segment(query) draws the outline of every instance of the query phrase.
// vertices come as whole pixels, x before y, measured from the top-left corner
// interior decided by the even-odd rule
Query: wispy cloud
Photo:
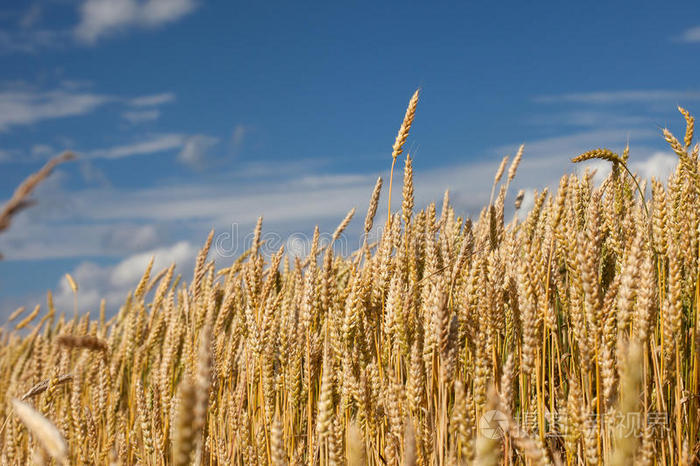
[[[653,121],[651,116],[645,116],[638,114],[630,115],[624,114],[624,111],[615,112],[610,109],[604,111],[582,110],[574,109],[570,111],[554,112],[544,112],[540,114],[528,115],[525,119],[526,123],[539,126],[572,127],[578,127],[591,129],[602,128],[632,128],[647,125]]]
[[[168,92],[142,96],[131,99],[127,102],[129,106],[140,107],[148,107],[157,106],[175,101],[176,97],[174,93]]]
[[[29,29],[36,25],[40,20],[43,14],[43,9],[38,3],[31,6],[21,17],[19,23],[20,27],[24,29]]]
[[[140,28],[145,29],[152,28],[178,20],[190,13],[196,8],[196,2],[192,0],[84,0],[79,9],[80,21],[74,30],[76,38],[84,43],[93,44],[101,38],[133,28]]]
[[[93,150],[86,153],[87,158],[95,158],[114,159],[142,155],[148,155],[169,150],[180,149],[186,141],[186,137],[180,134],[163,134],[150,137],[148,139],[130,144],[116,146],[104,149]]]
[[[174,93],[161,93],[130,98],[118,97],[93,91],[89,83],[78,81],[62,81],[57,88],[50,90],[42,90],[24,82],[0,84],[0,132],[10,130],[15,127],[34,125],[50,120],[89,115],[108,104],[124,107],[121,117],[133,124],[156,120],[162,115],[158,106],[175,100]],[[86,155],[96,158],[117,158],[155,152],[168,149],[182,148],[191,135],[179,135],[168,134],[151,137],[147,141],[116,147],[91,151]],[[0,162],[13,162],[32,159],[49,154],[54,149],[44,144],[36,144],[27,151],[31,157],[18,158],[9,156],[9,150],[6,157],[0,157]],[[13,151],[21,155],[23,151]]]
[[[667,101],[672,102],[694,100],[700,100],[700,91],[683,91],[661,90],[629,90],[577,93],[573,93],[557,95],[547,95],[535,97],[534,101],[540,103],[563,103],[604,104],[637,103],[654,103]]]
[[[45,144],[34,144],[31,149],[31,153],[32,157],[37,159],[41,158],[45,158],[56,153],[52,146]]]
[[[8,151],[3,149],[0,149],[0,162],[4,162],[12,160],[13,156],[12,156],[11,152]]]
[[[10,30],[4,29],[0,30],[0,54],[18,53],[36,53],[41,50],[50,49],[59,49],[65,47],[71,36],[70,32],[66,31],[45,29],[33,27],[33,28]]]
[[[237,125],[234,129],[232,135],[232,144],[236,147],[240,147],[243,143],[246,137],[250,130],[249,126],[241,125]]]
[[[700,42],[700,26],[695,26],[684,31],[679,38],[680,41],[690,43],[695,43]]]
[[[10,13],[10,18],[15,21],[13,25],[7,24],[0,31],[0,54],[15,53],[35,53],[47,49],[60,49],[67,45],[72,39],[71,31],[64,29],[48,28],[41,24],[46,15],[45,6],[36,2],[24,10]]]
[[[230,153],[231,157],[235,157],[239,155],[243,150],[248,141],[251,134],[255,131],[255,127],[251,125],[238,124],[234,128],[230,140]]]
[[[202,168],[205,164],[210,149],[218,143],[219,139],[211,136],[200,134],[199,134],[188,137],[185,141],[182,149],[178,156],[178,160],[183,163],[195,168]]]
[[[38,92],[30,90],[19,89],[0,91],[0,130],[5,130],[12,126],[25,125],[31,124],[46,120],[86,114],[115,99],[108,96],[86,92],[75,92],[67,90],[42,91]]]
[[[219,142],[219,138],[203,134],[192,134],[168,133],[153,135],[147,138],[132,143],[105,148],[86,151],[83,156],[92,159],[117,159],[129,157],[147,155],[168,151],[178,151],[177,158],[181,163],[198,168],[202,168],[207,161],[207,157],[210,149]]]
[[[143,123],[144,122],[157,120],[160,115],[160,111],[157,109],[149,109],[151,110],[135,111],[129,111],[122,113],[122,117],[126,120],[133,124]]]
[[[41,218],[35,213],[25,216],[16,226],[22,228],[21,232],[10,230],[1,240],[4,246],[13,248],[12,253],[7,249],[2,250],[8,260],[38,260],[94,257],[95,258],[119,258],[157,245],[167,238],[166,232],[154,224],[139,224],[132,222],[111,222],[100,224],[95,223],[67,225],[49,215],[45,218]],[[65,198],[66,204],[61,206],[66,216],[74,214],[72,204],[82,204],[82,199]],[[43,207],[44,212],[54,204],[42,197],[39,206]],[[78,222],[89,220],[83,217]]]
[[[102,187],[107,187],[111,186],[111,183],[104,171],[97,167],[91,160],[85,159],[79,161],[78,166],[83,179],[87,185],[96,185]]]

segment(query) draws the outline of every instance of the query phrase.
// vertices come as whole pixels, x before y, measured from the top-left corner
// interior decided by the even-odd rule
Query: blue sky
[[[387,178],[392,144],[410,96],[417,86],[423,88],[417,116],[407,147],[414,157],[419,204],[440,198],[448,187],[454,204],[466,214],[474,214],[488,198],[492,176],[501,158],[525,142],[525,156],[515,188],[531,190],[554,184],[563,172],[575,170],[567,160],[576,153],[603,145],[620,151],[629,137],[634,168],[645,176],[664,175],[675,161],[658,134],[663,125],[682,135],[682,119],[674,108],[680,104],[699,115],[700,3],[679,1],[659,8],[658,2],[463,2],[457,4],[419,2],[244,2],[189,0],[44,0],[0,4],[0,199],[8,199],[17,183],[62,149],[73,149],[81,159],[59,169],[37,193],[38,205],[19,216],[9,231],[0,236],[0,315],[43,301],[46,290],[53,290],[60,305],[73,306],[63,275],[70,271],[79,283],[81,310],[94,310],[101,296],[116,307],[139,277],[148,258],[155,253],[158,267],[177,261],[187,279],[193,255],[213,226],[221,234],[217,260],[224,266],[237,249],[225,245],[231,236],[241,240],[261,214],[272,243],[293,245],[317,225],[330,232],[349,209],[356,206],[362,218],[376,176]],[[362,219],[357,218],[349,231],[358,232]]]

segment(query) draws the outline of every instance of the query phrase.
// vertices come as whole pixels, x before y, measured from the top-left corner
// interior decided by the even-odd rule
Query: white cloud
[[[5,149],[0,149],[0,162],[8,162],[13,160],[14,158],[12,151],[4,150]]]
[[[127,228],[116,228],[103,237],[103,244],[116,250],[141,251],[154,247],[163,239],[163,235],[155,225],[146,225],[140,226],[135,225]]]
[[[300,176],[290,165],[287,178],[271,180],[264,174],[250,180],[246,167],[206,183],[183,183],[131,190],[113,188],[89,189],[52,197],[64,211],[56,213],[54,205],[46,205],[42,196],[40,206],[48,209],[33,216],[31,210],[21,214],[12,229],[0,236],[0,250],[11,260],[45,260],[59,258],[79,258],[84,261],[71,272],[79,286],[80,311],[96,311],[102,298],[107,300],[108,309],[115,311],[139,280],[151,255],[156,255],[155,273],[175,261],[186,280],[190,279],[195,255],[210,228],[215,227],[217,235],[211,253],[223,267],[241,253],[258,216],[264,215],[263,238],[270,243],[266,246],[268,254],[285,244],[289,253],[302,253],[307,250],[314,224],[319,224],[322,232],[331,232],[350,208],[358,207],[358,214],[346,232],[341,252],[346,254],[358,248],[361,222],[377,173],[355,174],[321,174]],[[451,201],[460,214],[475,216],[488,201],[489,186],[501,157],[437,168],[416,170],[415,191],[417,209],[432,201],[439,201],[446,188],[450,190]],[[571,164],[570,159],[577,151],[562,151],[560,144],[573,141],[586,142],[586,135],[580,135],[526,143],[525,154],[509,194],[507,218],[509,222],[515,193],[520,189],[526,190],[521,213],[532,207],[534,189],[540,191],[546,186],[555,191],[560,175],[569,172],[583,173],[586,168],[599,168],[598,180],[610,169],[610,163]],[[677,157],[669,153],[652,151],[632,144],[630,167],[644,177],[666,178],[677,162]],[[60,311],[72,312],[73,307],[72,291],[62,279],[55,294]],[[386,187],[382,195],[375,230],[386,221]],[[394,187],[395,209],[401,202],[400,172]],[[118,259],[115,265],[101,265],[85,257]],[[606,143],[619,144],[626,139],[625,134],[613,138]],[[518,146],[514,145],[507,150],[512,153]]]
[[[240,154],[243,149],[245,144],[248,140],[250,135],[255,129],[255,126],[249,125],[237,124],[234,128],[231,134],[230,143],[230,150],[229,154],[231,157],[235,157]]]
[[[42,216],[36,212],[23,214],[17,218],[12,227],[0,237],[0,250],[7,260],[32,260],[82,258],[120,258],[155,247],[168,239],[168,232],[156,222],[151,223],[120,221],[105,222],[101,224],[89,221],[86,217],[75,218],[73,205],[88,202],[86,198],[74,199],[68,197],[63,205],[64,210]],[[36,209],[43,209],[44,212],[54,205],[42,196]],[[74,224],[61,223],[61,215],[76,220]]]
[[[113,312],[123,303],[128,293],[134,289],[143,275],[150,259],[155,256],[153,274],[175,263],[178,271],[184,274],[191,273],[197,249],[193,244],[183,241],[169,246],[130,256],[115,265],[105,266],[99,265],[93,262],[83,262],[70,272],[78,285],[78,300],[80,312],[90,311],[94,314],[98,310],[101,299],[106,299],[107,308]],[[65,279],[61,279],[57,285],[57,291],[54,298],[55,304],[59,310],[67,312],[73,309],[73,292]]]
[[[20,53],[35,53],[42,49],[55,49],[64,47],[67,43],[71,33],[65,31],[34,28],[23,28],[16,30],[0,30],[0,53],[3,54],[19,52]]]
[[[110,182],[106,175],[102,170],[97,167],[89,160],[85,159],[79,161],[79,169],[84,181],[89,184],[96,185],[104,187],[110,186]]]
[[[603,111],[580,110],[576,109],[570,111],[556,112],[544,112],[540,114],[528,115],[525,120],[528,124],[561,128],[562,126],[569,127],[582,127],[594,129],[598,128],[627,128],[643,126],[647,126],[655,120],[651,116],[631,115],[625,115],[611,111],[612,110],[608,108]]]
[[[239,223],[254,223],[257,217],[262,214],[272,220],[281,222],[292,221],[304,222],[314,218],[344,213],[359,199],[367,198],[376,178],[376,173],[357,177],[367,181],[350,184],[339,184],[333,181],[333,175],[324,175],[313,188],[290,181],[267,182],[261,179],[253,185],[244,182],[240,185],[222,180],[216,183],[189,185],[182,183],[128,192],[94,193],[83,197],[76,209],[95,220],[102,222],[131,221],[218,223],[224,224],[233,221]]]
[[[33,124],[45,120],[82,115],[89,113],[112,100],[109,96],[83,92],[73,92],[62,90],[39,92],[28,90],[19,89],[0,91],[0,130],[5,130],[12,126]]]
[[[44,144],[34,144],[31,149],[31,155],[36,158],[41,158],[49,156],[55,153],[54,149],[50,145]]]
[[[186,164],[197,168],[201,168],[205,162],[208,153],[211,148],[219,142],[219,139],[214,137],[201,134],[197,134],[189,137],[185,141],[182,149],[178,156],[178,160]]]
[[[234,129],[232,136],[232,142],[234,147],[238,147],[242,145],[250,129],[244,125],[237,125]]]
[[[72,79],[62,79],[59,84],[60,88],[73,91],[89,89],[93,87],[94,83],[90,80]]]
[[[142,96],[129,100],[128,104],[135,107],[146,107],[162,105],[163,104],[173,102],[176,98],[175,94],[171,93],[161,93],[157,94]]]
[[[78,23],[72,27],[44,27],[41,23],[47,23],[44,18],[54,17],[51,9],[36,3],[20,15],[10,14],[16,18],[16,27],[0,29],[0,53],[34,53],[48,49],[62,49],[79,43],[86,44],[94,44],[102,38],[132,29],[152,29],[178,20],[195,10],[199,0],[80,0],[72,3],[77,4]],[[59,1],[54,3],[68,4],[72,2]]]
[[[690,43],[695,43],[700,42],[700,26],[696,26],[688,29],[683,32],[680,37],[680,41]]]
[[[651,153],[652,154],[645,158],[634,157],[628,161],[628,166],[631,172],[641,177],[641,180],[651,180],[652,177],[663,182],[665,182],[674,171],[678,163],[678,157],[672,153],[655,151]],[[577,164],[575,172],[579,175],[583,175],[586,170],[596,173],[593,178],[594,183],[599,184],[608,176],[611,170],[611,164],[604,160],[596,159]],[[550,187],[554,188],[553,183]]]
[[[571,158],[584,152],[599,147],[606,147],[612,150],[622,152],[629,138],[632,149],[640,149],[640,142],[658,140],[660,136],[660,131],[640,129],[625,131],[610,129],[595,129],[589,131],[585,131],[526,142],[525,150],[530,157],[538,159],[551,159],[560,160],[568,164]],[[495,148],[498,154],[514,153],[514,145],[506,145]],[[641,154],[645,156],[649,154]]]
[[[154,269],[158,270],[172,263],[182,263],[186,261],[192,261],[196,253],[196,249],[192,244],[182,241],[170,247],[160,248],[132,256],[122,261],[116,266],[112,270],[110,278],[110,284],[114,286],[133,286],[141,277],[151,257],[155,256],[157,260],[154,264]]]
[[[557,103],[561,102],[576,103],[599,104],[640,103],[653,103],[667,101],[672,103],[677,101],[700,100],[700,92],[696,91],[683,91],[661,90],[622,90],[620,91],[576,93],[538,96],[533,100],[540,103]]]
[[[300,227],[311,229],[315,223],[324,224],[331,230],[351,207],[364,210],[378,173],[328,173],[316,166],[289,164],[281,168],[276,165],[264,167],[258,163],[253,167],[241,164],[229,173],[212,174],[205,182],[185,182],[174,180],[168,184],[139,188],[92,188],[41,196],[39,207],[18,216],[16,227],[0,236],[0,250],[11,260],[81,257],[123,257],[167,241],[186,240],[198,243],[212,226],[227,232],[235,222],[242,230],[252,228],[259,215],[264,215],[267,232],[291,233]],[[510,191],[509,205],[519,189],[556,189],[561,174],[584,170],[585,166],[571,163],[571,157],[600,145],[620,152],[626,143],[627,133],[604,130],[526,142],[524,157]],[[425,169],[419,156],[416,160],[416,206],[421,207],[432,201],[439,201],[446,189],[450,189],[452,201],[460,213],[475,215],[488,201],[491,184],[500,157],[472,158],[469,162]],[[664,178],[675,165],[673,156],[650,149],[643,143],[657,132],[633,131],[631,135],[631,167],[644,176]],[[105,151],[113,157],[145,152],[144,145],[131,145]],[[401,172],[395,178],[393,198],[401,203]],[[496,148],[498,154],[514,153],[518,144]],[[387,191],[385,187],[380,205],[386,206]],[[601,175],[610,165],[600,164]],[[185,141],[187,137],[178,135],[175,141]],[[387,187],[387,173],[382,173]]]
[[[122,117],[131,123],[136,124],[149,121],[153,121],[158,119],[160,115],[160,111],[157,109],[150,109],[152,110],[136,111],[130,111],[122,113]]]
[[[677,156],[673,153],[661,152],[654,152],[647,160],[637,161],[631,160],[630,167],[633,172],[637,172],[643,179],[649,179],[653,177],[664,182],[674,171],[679,161]]]
[[[124,119],[134,124],[158,119],[161,111],[155,107],[175,101],[175,93],[161,93],[131,98],[121,98],[87,90],[91,84],[81,81],[71,81],[63,80],[55,90],[39,90],[27,83],[21,81],[13,83],[5,84],[4,89],[0,89],[0,132],[15,126],[36,124],[48,120],[86,115],[110,103],[120,104],[126,107],[122,114]]]
[[[194,10],[197,5],[195,1],[191,0],[147,0],[141,3],[143,17],[142,21],[148,25],[153,26],[177,20]]]
[[[84,0],[80,7],[80,21],[74,31],[76,38],[85,43],[93,44],[102,37],[114,34],[132,28],[152,28],[178,20],[193,11],[196,6],[195,0]]]
[[[145,139],[128,144],[86,151],[84,157],[91,159],[117,159],[136,156],[147,155],[168,151],[178,150],[178,160],[183,163],[200,168],[206,160],[207,153],[219,140],[214,137],[202,134],[189,135],[176,133],[166,133],[153,135]]]
[[[26,29],[30,28],[37,24],[40,20],[43,14],[42,7],[38,4],[34,4],[29,8],[21,18],[19,24],[21,28]]]
[[[174,149],[182,147],[185,141],[185,136],[178,134],[165,134],[152,137],[144,141],[102,149],[94,150],[87,153],[87,157],[92,158],[96,158],[115,159],[140,155],[147,155]]]
[[[76,26],[75,33],[78,38],[86,42],[93,43],[98,39],[100,35],[111,32],[115,29],[126,27],[133,21],[137,14],[138,4],[132,0],[85,0],[80,7],[80,14],[81,18],[80,23]]]

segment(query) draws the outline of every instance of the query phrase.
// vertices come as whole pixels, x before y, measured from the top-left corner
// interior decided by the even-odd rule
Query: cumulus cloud
[[[107,36],[133,28],[149,29],[178,20],[190,13],[196,8],[196,2],[192,0],[84,0],[79,9],[80,21],[74,30],[76,38],[84,43],[93,44],[103,37]]]
[[[151,257],[155,257],[154,269],[158,270],[168,266],[173,263],[179,263],[183,265],[189,265],[188,262],[192,262],[197,252],[195,246],[187,242],[183,241],[175,244],[169,247],[160,248],[132,256],[125,259],[111,269],[110,277],[110,285],[117,287],[133,286],[140,278],[143,274],[145,268]]]
[[[637,172],[643,179],[650,179],[653,177],[664,182],[673,172],[678,162],[678,158],[674,153],[660,152],[655,152],[650,157],[645,160],[637,161],[631,161],[630,166],[633,172]]]
[[[155,257],[153,269],[153,274],[175,263],[178,271],[184,274],[191,273],[197,251],[197,247],[190,243],[183,241],[169,246],[155,249],[128,257],[114,265],[100,265],[94,262],[86,261],[80,264],[70,272],[79,287],[78,298],[80,312],[90,311],[95,313],[99,308],[100,302],[104,297],[108,309],[113,312],[117,310],[119,305],[123,303],[128,293],[134,289],[142,276],[151,257]],[[57,285],[57,291],[54,298],[57,308],[64,311],[73,310],[73,292],[65,279],[61,279]]]

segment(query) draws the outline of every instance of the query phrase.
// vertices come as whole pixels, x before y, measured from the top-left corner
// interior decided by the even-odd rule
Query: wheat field
[[[672,465],[697,463],[700,422],[699,232],[700,170],[693,117],[680,108],[686,131],[681,141],[666,129],[662,134],[679,159],[669,180],[643,180],[628,170],[629,149],[620,155],[600,148],[575,157],[574,163],[596,158],[609,162],[611,171],[600,185],[593,182],[593,173],[563,175],[556,192],[536,192],[533,209],[505,219],[513,202],[518,210],[524,196],[507,192],[524,152],[522,146],[511,163],[505,158],[496,171],[490,202],[474,220],[462,217],[445,198],[416,212],[411,157],[402,153],[418,104],[418,91],[411,100],[393,148],[389,186],[393,183],[395,164],[403,165],[402,199],[392,206],[378,242],[366,241],[357,252],[344,256],[320,241],[317,227],[308,257],[291,257],[282,249],[267,257],[261,250],[262,219],[257,224],[251,249],[223,269],[208,259],[213,231],[198,255],[192,277],[175,275],[173,266],[161,271],[149,269],[114,317],[106,321],[104,305],[97,318],[54,307],[50,292],[45,306],[14,312],[0,334],[0,460],[1,464],[352,465],[459,465],[463,464]],[[364,224],[365,238],[380,226],[374,225],[382,186],[380,178],[371,194]],[[352,210],[331,236],[336,241],[352,219]],[[68,277],[77,296],[80,288]]]

